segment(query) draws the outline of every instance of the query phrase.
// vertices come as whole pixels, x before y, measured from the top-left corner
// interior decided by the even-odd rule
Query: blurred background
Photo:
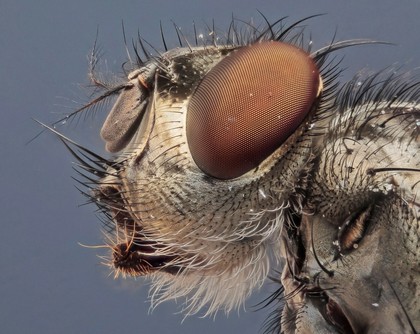
[[[420,64],[420,0],[352,0],[286,0],[176,1],[166,0],[94,1],[74,0],[70,1],[50,0],[28,1],[0,0],[0,174],[2,189],[0,196],[1,227],[0,254],[0,333],[7,333],[237,333],[257,333],[272,309],[256,310],[256,305],[277,288],[269,282],[247,302],[246,309],[234,312],[228,317],[219,313],[215,319],[188,318],[184,321],[175,302],[163,304],[150,314],[147,299],[147,284],[142,280],[114,280],[96,255],[101,251],[81,247],[78,243],[92,245],[101,244],[100,222],[95,215],[95,206],[84,205],[85,200],[76,189],[72,167],[73,158],[54,135],[45,133],[27,144],[41,129],[35,119],[49,124],[79,107],[88,100],[86,87],[88,66],[87,57],[93,45],[97,31],[103,62],[102,71],[121,73],[121,65],[126,59],[121,23],[124,22],[127,39],[136,38],[137,32],[159,49],[163,49],[160,37],[159,22],[163,25],[168,46],[177,47],[177,38],[171,22],[181,27],[186,36],[192,36],[194,20],[198,28],[214,23],[220,30],[227,29],[232,16],[258,24],[263,22],[259,9],[271,22],[288,15],[287,23],[291,23],[307,16],[322,13],[326,15],[309,20],[305,24],[314,41],[314,50],[326,45],[333,39],[368,38],[392,42],[393,46],[375,45],[350,48],[336,54],[345,57],[341,65],[347,69],[340,79],[343,83],[361,69],[379,70],[391,65],[402,65],[404,69],[416,69]],[[68,136],[99,153],[103,153],[103,146],[98,134],[105,113],[99,113],[60,128]]]

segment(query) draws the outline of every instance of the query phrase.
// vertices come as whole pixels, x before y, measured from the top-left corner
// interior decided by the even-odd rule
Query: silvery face
[[[315,52],[304,39],[298,23],[287,26],[280,22],[259,30],[249,27],[245,38],[234,23],[225,40],[198,43],[194,46],[167,50],[155,57],[139,58],[123,82],[115,86],[95,82],[106,90],[77,114],[112,96],[118,96],[100,132],[107,150],[113,153],[112,159],[105,159],[80,146],[78,156],[89,196],[105,215],[106,245],[111,252],[106,262],[117,276],[146,276],[151,278],[153,303],[182,297],[184,313],[193,314],[205,308],[205,314],[236,309],[271,273],[282,285],[279,295],[285,306],[279,314],[268,322],[268,328],[298,333],[382,331],[409,332],[419,325],[419,206],[417,196],[420,180],[418,155],[420,116],[418,105],[419,87],[411,76],[386,72],[356,79],[342,86],[338,86],[339,62],[327,58],[339,48],[370,42],[364,40],[334,43]]]

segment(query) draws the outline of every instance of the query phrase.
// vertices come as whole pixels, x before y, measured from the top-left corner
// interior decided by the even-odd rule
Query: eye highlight
[[[235,50],[208,72],[190,99],[186,119],[186,131],[188,143],[194,161],[205,174],[220,179],[230,179],[238,177],[256,167],[287,140],[290,135],[299,127],[314,105],[322,89],[322,83],[317,66],[308,54],[295,46],[275,41],[265,41]]]

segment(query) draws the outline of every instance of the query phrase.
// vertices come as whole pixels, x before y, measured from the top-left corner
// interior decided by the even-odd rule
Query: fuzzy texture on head
[[[260,287],[271,271],[279,276],[274,280],[284,285],[268,301],[281,299],[286,306],[267,322],[266,329],[281,332],[359,332],[369,328],[379,332],[386,328],[401,332],[413,330],[419,325],[419,211],[418,196],[420,160],[418,156],[420,116],[418,83],[409,77],[382,74],[355,79],[341,88],[336,80],[340,72],[337,62],[326,60],[329,54],[344,47],[372,42],[364,40],[337,42],[312,53],[299,25],[304,19],[288,26],[281,20],[260,29],[247,25],[240,27],[233,21],[226,39],[220,40],[212,30],[208,42],[196,34],[196,46],[169,50],[155,57],[150,56],[141,39],[135,50],[137,61],[130,60],[129,74],[117,83],[105,84],[92,75],[93,82],[105,91],[88,104],[68,117],[76,115],[115,95],[119,95],[101,130],[107,149],[118,154],[108,160],[61,136],[67,146],[78,160],[88,197],[103,212],[106,243],[112,254],[104,259],[116,276],[146,276],[150,278],[152,307],[166,300],[183,300],[182,310],[187,316],[200,312],[210,316],[221,309],[227,313],[240,307],[251,293]],[[313,94],[294,109],[300,116],[287,123],[287,135],[274,136],[276,147],[264,151],[256,160],[241,166],[248,153],[226,159],[221,155],[219,165],[196,155],[206,143],[206,135],[194,132],[204,124],[188,123],[188,111],[200,120],[200,107],[189,108],[191,100],[200,105],[202,95],[212,101],[223,89],[223,61],[259,43],[285,43],[299,49],[314,70],[314,76],[308,81],[316,86],[302,90]],[[228,112],[226,122],[217,131],[229,130],[228,123],[237,120]],[[216,136],[208,145],[219,144],[233,155],[226,142],[219,143]],[[209,125],[219,127],[219,115],[211,115]],[[189,141],[192,137],[201,139],[197,151]],[[254,87],[264,85],[266,76],[251,75],[259,78]],[[217,80],[205,80],[208,73],[213,73]],[[199,87],[204,81],[208,85],[203,93]],[[97,63],[93,51],[92,74]],[[232,161],[241,165],[230,170]],[[145,59],[140,58],[138,48],[144,52]],[[270,100],[272,91],[263,91]],[[224,105],[244,105],[235,101]],[[258,59],[250,64],[258,67]],[[242,96],[255,97],[252,92]]]

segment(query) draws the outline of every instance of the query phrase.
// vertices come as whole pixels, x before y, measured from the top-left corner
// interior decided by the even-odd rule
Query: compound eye
[[[209,71],[200,83],[191,98],[186,115],[186,132],[188,144],[194,161],[205,174],[220,179],[230,179],[238,177],[256,167],[285,142],[290,135],[299,127],[314,105],[321,90],[322,84],[318,70],[314,62],[306,52],[294,46],[276,41],[265,41],[241,48],[232,52]]]

